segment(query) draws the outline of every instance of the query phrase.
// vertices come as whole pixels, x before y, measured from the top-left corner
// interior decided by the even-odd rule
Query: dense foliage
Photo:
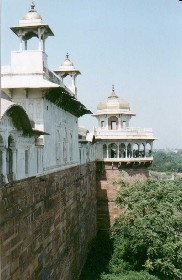
[[[117,203],[123,211],[116,221],[111,230],[111,236],[106,238],[101,236],[95,239],[92,244],[90,253],[81,279],[86,280],[155,280],[159,279],[166,280],[178,280],[182,279],[182,181],[167,182],[163,181],[149,180],[145,182],[135,182],[131,184],[121,180],[121,189],[118,196]]]
[[[150,168],[152,170],[160,172],[175,172],[182,173],[182,150],[178,150],[177,152],[168,151],[170,152],[158,151],[153,153],[154,159],[153,163]]]
[[[140,271],[144,270],[165,280],[182,279],[182,184],[179,182],[162,182],[153,180],[149,180],[143,183],[135,182],[131,184],[122,181],[122,187],[118,197],[117,202],[124,211],[116,221],[112,229],[112,236],[114,244],[114,252],[109,264],[109,272],[117,276],[128,270]]]

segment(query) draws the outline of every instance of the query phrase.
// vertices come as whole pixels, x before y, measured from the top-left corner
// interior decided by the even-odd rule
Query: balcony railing
[[[130,163],[134,162],[132,163],[136,162],[140,163],[151,162],[153,161],[153,156],[149,156],[151,157],[144,157],[140,158],[142,157],[134,158],[106,158],[102,159],[102,161],[107,162],[123,162]],[[100,161],[100,159],[97,159],[97,161]]]
[[[107,130],[104,128],[98,128],[94,130],[95,136],[99,138],[99,137],[103,137],[107,139],[108,138],[112,137],[117,138],[137,138],[152,138],[153,136],[153,132],[151,128],[133,128],[129,127],[124,129],[118,130]]]

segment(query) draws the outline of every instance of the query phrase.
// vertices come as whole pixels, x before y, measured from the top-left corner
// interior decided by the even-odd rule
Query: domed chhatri
[[[64,78],[68,76],[72,77],[71,78],[71,84],[66,84],[66,85],[74,94],[76,98],[77,94],[76,79],[77,76],[81,74],[79,70],[75,69],[73,62],[70,60],[69,55],[67,52],[65,60],[59,67],[59,69],[54,71],[60,78],[63,83]]]
[[[48,25],[42,22],[42,18],[39,13],[35,10],[35,7],[34,0],[31,5],[31,8],[25,16],[20,20],[19,21],[19,25],[17,26],[10,27],[10,28],[20,39],[20,46],[19,51],[29,50],[28,49],[27,44],[28,41],[34,37],[38,38],[39,42],[38,43],[38,50],[46,52],[45,51],[45,40],[50,36],[54,36],[53,32],[52,31]]]
[[[35,10],[35,6],[34,1],[32,1],[31,8],[29,12],[21,19],[26,20],[35,20],[39,19],[37,20],[42,20],[42,18],[39,13]]]
[[[152,152],[154,137],[151,129],[142,128],[134,128],[130,127],[130,121],[132,117],[136,115],[130,111],[130,107],[128,102],[120,98],[115,92],[114,85],[113,85],[111,94],[106,100],[99,103],[96,114],[92,115],[97,118],[98,124],[97,128],[94,129],[94,134],[96,142],[96,152],[98,161],[111,162],[116,162],[128,165],[135,165],[139,164],[148,165],[153,161]]]
[[[103,132],[104,127],[112,130],[116,125],[115,129],[119,130],[129,126],[129,122],[132,116],[136,116],[130,111],[130,107],[128,102],[116,95],[114,85],[112,85],[112,92],[110,96],[105,101],[101,101],[98,105],[96,114],[94,114],[98,121],[99,127],[101,127]]]
[[[119,96],[117,96],[115,92],[114,85],[112,87],[112,94],[108,97],[106,101],[103,101],[98,104],[97,109],[97,110],[114,109],[119,109],[130,110],[129,103],[123,99],[119,98]]]

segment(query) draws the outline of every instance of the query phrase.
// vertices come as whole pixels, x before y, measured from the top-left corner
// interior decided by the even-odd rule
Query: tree
[[[154,157],[154,161],[150,168],[152,170],[160,172],[176,172],[181,173],[182,171],[182,150],[180,150],[176,152],[168,151],[170,152],[158,151],[157,151],[153,153]]]
[[[118,279],[119,275],[123,275],[133,271],[140,271],[139,274],[148,272],[159,277],[159,279],[170,280],[182,279],[182,182],[178,181],[170,182],[158,181],[149,179],[145,182],[135,182],[131,184],[121,180],[121,189],[117,198],[117,202],[122,210],[122,214],[117,219],[112,229],[112,236],[114,247],[114,251],[109,264],[109,272],[114,278],[108,278],[104,274],[102,279]],[[150,275],[146,276],[142,276],[137,278],[146,280],[150,279]],[[128,276],[128,278],[119,278],[122,279],[136,279]],[[147,272],[142,272],[143,269]]]

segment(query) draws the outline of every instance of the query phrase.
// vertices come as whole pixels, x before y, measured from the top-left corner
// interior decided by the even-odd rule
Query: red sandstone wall
[[[129,181],[138,180],[145,180],[149,175],[148,168],[128,169],[118,169],[117,165],[113,167],[111,163],[107,163],[99,162],[96,169],[97,173],[97,226],[98,230],[104,230],[109,228],[113,223],[115,219],[119,214],[119,210],[115,203],[115,199],[120,188],[120,186],[112,183],[115,181],[117,181],[118,177],[122,175],[125,179]]]
[[[1,239],[1,256],[2,266],[1,279],[6,280],[17,280],[40,279],[44,280],[48,279],[59,280],[76,280],[84,263],[86,258],[88,242],[96,235],[96,192],[95,163],[90,164],[81,166],[41,177],[32,178],[14,183],[0,189],[1,225],[1,229],[0,233]]]

